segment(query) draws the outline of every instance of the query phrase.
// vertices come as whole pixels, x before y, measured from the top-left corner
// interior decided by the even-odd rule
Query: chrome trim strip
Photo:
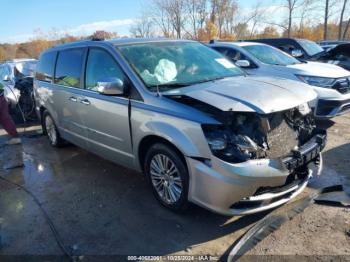
[[[227,213],[227,215],[246,215],[255,213],[271,209],[281,205],[284,204],[290,200],[294,198],[304,190],[308,183],[309,179],[312,175],[312,170],[309,169],[308,179],[305,180],[298,190],[297,190],[288,197],[279,200],[270,204],[263,206],[255,208],[231,208]]]
[[[299,185],[296,185],[284,191],[277,193],[266,193],[259,195],[249,197],[245,199],[243,199],[239,202],[248,202],[259,201],[270,200],[278,197],[289,193],[298,189]]]

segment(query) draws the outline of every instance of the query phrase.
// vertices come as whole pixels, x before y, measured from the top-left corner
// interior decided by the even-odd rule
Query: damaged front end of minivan
[[[254,101],[247,102],[241,98],[230,96],[235,101],[249,106],[251,110],[245,109],[237,105],[227,110],[223,110],[225,101],[219,99],[219,96],[228,98],[223,92],[219,93],[215,103],[206,103],[202,96],[195,92],[183,90],[181,94],[172,94],[169,98],[205,113],[221,124],[202,124],[203,131],[212,155],[211,159],[205,162],[194,159],[189,160],[192,173],[197,174],[192,177],[189,196],[193,202],[222,214],[231,215],[238,215],[249,214],[273,208],[286,202],[300,193],[306,186],[312,174],[320,174],[322,167],[322,159],[321,152],[325,146],[326,140],[326,132],[316,127],[312,113],[305,100],[297,106],[281,110],[270,110]],[[241,108],[235,111],[234,108]]]

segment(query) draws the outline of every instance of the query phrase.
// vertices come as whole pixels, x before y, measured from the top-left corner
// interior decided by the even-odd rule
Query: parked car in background
[[[314,57],[324,52],[323,48],[315,42],[306,39],[288,38],[267,38],[265,39],[259,39],[245,40],[251,42],[258,42],[270,45],[280,49],[285,52],[299,59],[308,60],[314,59]]]
[[[13,59],[0,64],[0,81],[4,86],[4,95],[9,104],[10,109],[15,109],[19,105],[25,117],[30,116],[33,112],[35,115],[35,109],[33,95],[33,79],[36,66],[38,60],[32,59]]]
[[[350,70],[350,43],[343,43],[337,45],[332,48],[328,49],[325,53],[321,54],[319,58],[318,57],[319,61],[324,61],[330,63],[335,64],[344,68],[345,69]]]
[[[272,46],[260,43],[252,42],[212,42],[209,46],[218,51],[238,66],[245,69],[248,74],[253,75],[276,77],[285,78],[309,84],[306,88],[315,90],[318,95],[318,100],[311,103],[311,106],[314,108],[315,116],[319,118],[330,118],[340,114],[347,113],[350,109],[350,72],[342,68],[335,65],[316,62],[304,61],[300,61],[284,52]]]
[[[326,51],[328,51],[333,48],[341,44],[346,44],[350,43],[350,41],[346,41],[332,40],[328,40],[324,41],[316,42]]]
[[[306,187],[315,163],[321,169],[321,152],[325,145],[326,133],[315,126],[307,103],[316,98],[316,93],[304,84],[288,80],[265,77],[250,77],[219,53],[198,42],[181,40],[149,39],[120,39],[104,41],[85,41],[62,45],[45,51],[40,57],[34,84],[37,113],[52,145],[59,146],[66,140],[114,162],[144,172],[155,196],[166,207],[178,211],[185,209],[189,201],[224,215],[244,215],[270,209],[285,203],[300,193]]]
[[[305,39],[283,38],[274,38],[270,39],[261,39],[247,40],[250,41],[264,43],[276,47],[300,60],[305,61],[316,61],[326,63],[335,64],[345,69],[350,70],[350,43],[344,43],[334,46],[334,48],[329,48],[326,50],[315,42]]]

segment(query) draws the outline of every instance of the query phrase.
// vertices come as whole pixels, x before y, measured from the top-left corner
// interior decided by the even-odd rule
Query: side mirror
[[[291,55],[296,58],[299,58],[303,56],[303,54],[302,50],[298,49],[294,49],[293,51],[292,49]]]
[[[238,60],[235,62],[235,66],[236,65],[240,67],[245,68],[250,67],[250,62],[247,60]]]
[[[122,80],[118,78],[111,78],[101,81],[97,82],[97,91],[101,94],[113,96],[113,95],[117,96],[118,95],[123,95],[124,93],[124,84]]]
[[[3,81],[10,81],[11,80],[9,75],[5,75],[3,78]]]

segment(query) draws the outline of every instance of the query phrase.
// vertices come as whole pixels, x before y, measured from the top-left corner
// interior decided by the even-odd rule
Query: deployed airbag
[[[165,59],[161,59],[158,63],[156,67],[155,66],[154,74],[151,74],[147,69],[142,72],[141,76],[146,82],[151,83],[155,85],[168,83],[174,80],[176,80],[175,79],[177,75],[177,71],[175,63],[169,60]]]

